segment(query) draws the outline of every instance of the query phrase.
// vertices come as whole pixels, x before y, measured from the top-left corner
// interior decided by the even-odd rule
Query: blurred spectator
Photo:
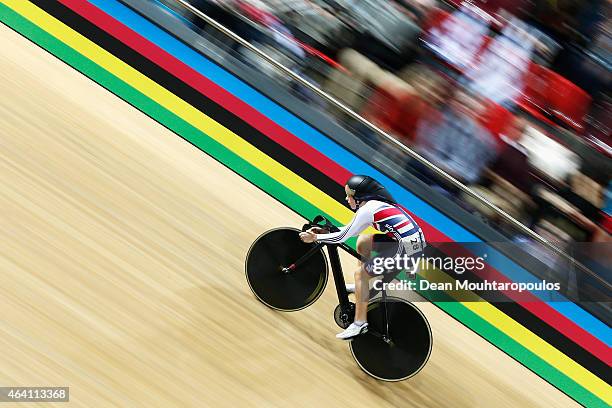
[[[573,82],[586,91],[595,98],[599,98],[600,91],[609,91],[612,81],[612,75],[610,72],[612,57],[612,24],[609,19],[596,25],[592,41],[587,42],[584,47],[573,44],[568,45],[556,62],[555,67],[559,73]]]
[[[542,131],[530,125],[523,134],[519,142],[528,151],[528,158],[530,165],[549,181],[554,183],[563,181],[580,168],[580,158],[574,153],[566,147],[554,140]]]
[[[449,103],[448,108],[442,112],[442,116],[439,120],[428,118],[420,122],[417,126],[415,149],[420,154],[458,179],[467,184],[473,184],[479,180],[485,167],[497,156],[497,144],[493,135],[479,123],[478,118],[484,107],[483,101],[476,96],[464,91],[457,91]]]
[[[518,142],[527,127],[527,123],[523,118],[515,117],[508,128],[504,129],[499,135],[498,143],[500,152],[498,156],[484,172],[484,176],[479,185],[472,185],[471,188],[488,201],[516,219],[526,224],[530,221],[535,204],[530,197],[535,181],[530,172],[531,168],[527,158],[527,152]],[[484,215],[491,222],[503,229],[508,229],[510,236],[514,235],[512,227],[504,221],[502,217],[490,208],[468,194],[465,193],[461,195],[463,201],[468,204],[467,210]]]
[[[442,106],[446,84],[443,78],[435,73],[421,66],[402,71],[400,78],[388,74],[385,81],[379,81],[377,87],[362,112],[364,117],[385,131],[397,137],[407,145],[412,145],[416,134],[416,128],[419,121],[428,118],[433,118],[438,115],[438,111]]]
[[[511,131],[507,132],[509,135],[502,135],[501,139],[504,143],[501,149],[499,157],[490,165],[490,174],[501,178],[525,194],[530,194],[535,182],[531,174],[532,169],[528,161],[528,151],[522,146],[518,142],[528,125],[525,120],[521,118],[517,118],[514,123]]]
[[[536,46],[543,46],[539,41],[537,32],[518,19],[512,17],[499,35],[493,39],[482,54],[466,72],[466,76],[470,89],[503,106],[512,107],[521,94],[523,79],[528,70]]]
[[[604,201],[603,210],[606,214],[612,216],[612,181],[611,179],[605,190],[603,200]]]
[[[278,0],[265,0],[269,6],[298,40],[334,58],[339,50],[350,45],[352,41],[352,35],[346,24],[336,15],[335,15],[331,6],[324,3],[320,5],[313,1],[303,0],[294,1]]]
[[[600,100],[595,102],[593,105],[588,118],[589,122],[586,131],[587,139],[591,141],[597,148],[606,154],[608,158],[612,156],[612,128],[612,101],[610,97],[605,94]]]
[[[602,184],[609,184],[606,161],[582,150],[595,148],[612,157],[610,122],[611,42],[610,0],[567,0],[539,2],[500,0],[478,1],[450,1],[456,8],[450,9],[433,0],[190,0],[194,5],[301,76],[321,82],[325,91],[517,219],[555,240],[567,243],[573,240],[609,241],[611,204],[604,205]],[[340,124],[383,153],[391,161],[408,162],[410,171],[430,184],[446,190],[457,203],[487,218],[510,237],[517,229],[470,195],[461,194],[443,178],[408,157],[403,150],[331,105],[325,106],[317,96],[256,55],[224,37],[226,50],[269,76],[304,101],[334,117]],[[428,51],[416,53],[419,37]],[[312,64],[314,59],[327,65]],[[523,117],[516,117],[520,106]]]
[[[347,71],[336,70],[332,71],[323,86],[326,91],[349,107],[355,111],[360,111],[370,95],[370,85],[379,77],[383,75],[383,70],[373,62],[356,51],[352,49],[345,49],[339,52],[338,57],[340,63],[347,68]],[[333,111],[339,116],[344,114],[339,112]]]
[[[489,31],[488,23],[472,11],[471,7],[463,6],[449,14],[443,11],[434,13],[427,22],[429,26],[423,38],[424,46],[440,59],[451,69],[447,71],[450,75],[454,71],[461,73],[471,65],[484,44],[486,40],[486,36]]]
[[[267,13],[262,3],[251,5],[242,0],[189,0],[193,5],[204,13],[242,38],[250,42],[265,44],[266,40],[265,34],[257,28],[256,23]],[[209,25],[199,18],[194,18],[194,23],[203,30],[208,29],[210,30]],[[238,43],[233,41],[229,43],[232,50],[238,50],[242,46]],[[246,15],[254,20],[250,22],[241,12],[248,14]]]
[[[357,22],[360,34],[356,39],[352,47],[383,68],[392,71],[397,71],[414,60],[418,38],[421,31],[420,26],[426,12],[433,4],[424,1],[412,0],[406,0],[400,4],[394,1],[372,0],[360,0],[351,2],[350,15]]]

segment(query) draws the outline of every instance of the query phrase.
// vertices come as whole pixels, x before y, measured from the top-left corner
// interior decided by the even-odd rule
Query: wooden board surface
[[[4,26],[0,26],[0,199],[0,385],[37,385],[70,386],[71,402],[39,406],[123,407],[320,406],[480,407],[570,407],[578,404],[432,305],[417,303],[432,325],[435,346],[428,365],[415,378],[399,383],[379,383],[361,372],[351,356],[347,344],[336,340],[332,312],[336,302],[332,281],[321,299],[308,310],[287,314],[271,311],[254,299],[244,279],[244,257],[251,242],[264,230],[279,226],[300,226],[304,220],[200,151]],[[355,260],[342,259],[349,270],[355,267]]]

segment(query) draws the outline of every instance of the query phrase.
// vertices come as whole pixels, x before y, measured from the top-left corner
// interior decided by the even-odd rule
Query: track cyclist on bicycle
[[[300,233],[300,237],[305,243],[318,242],[332,244],[339,244],[351,237],[359,235],[357,242],[357,252],[369,261],[361,263],[354,275],[355,281],[356,310],[354,322],[342,332],[335,336],[340,339],[347,340],[366,332],[368,327],[367,318],[367,307],[369,299],[369,280],[384,273],[399,273],[401,270],[380,268],[381,262],[375,262],[376,258],[391,258],[407,256],[419,256],[426,244],[421,228],[416,223],[395,201],[385,187],[371,177],[363,175],[355,175],[350,178],[345,186],[346,200],[352,210],[356,212],[351,222],[334,233],[316,227]],[[384,234],[359,234],[371,226]],[[376,251],[376,257],[372,258],[371,253]]]

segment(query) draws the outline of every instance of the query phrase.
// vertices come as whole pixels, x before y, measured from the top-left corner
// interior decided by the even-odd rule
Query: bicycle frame
[[[340,307],[343,313],[348,313],[351,307],[351,303],[347,292],[338,250],[339,247],[363,262],[366,259],[354,249],[345,244],[325,244],[317,243],[305,254],[289,266],[282,269],[285,274],[295,270],[307,260],[322,247],[326,247],[328,254],[337,294]],[[383,326],[386,332],[381,335],[386,342],[390,341],[389,336],[389,331],[388,318],[386,304],[386,294],[384,288],[382,291],[383,305],[385,312],[383,316]],[[379,291],[371,289],[368,297],[372,298]],[[390,281],[395,277],[393,275],[388,277],[383,277],[383,282]]]
[[[350,303],[348,293],[346,289],[346,285],[343,274],[339,255],[337,245],[326,245],[330,261],[331,267],[339,303],[342,311],[346,313],[350,310]],[[340,246],[348,252],[361,258],[359,254],[351,248],[343,244]]]

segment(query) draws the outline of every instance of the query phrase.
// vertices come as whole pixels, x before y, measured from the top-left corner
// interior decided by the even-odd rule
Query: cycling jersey
[[[338,232],[322,234],[315,234],[318,242],[330,244],[338,244],[343,242],[350,238],[358,235],[368,227],[371,226],[377,230],[383,232],[389,237],[401,244],[398,247],[398,254],[403,252],[407,255],[412,255],[422,251],[426,245],[424,237],[421,229],[413,219],[399,206],[376,200],[369,200],[358,209],[349,225],[340,228]]]

